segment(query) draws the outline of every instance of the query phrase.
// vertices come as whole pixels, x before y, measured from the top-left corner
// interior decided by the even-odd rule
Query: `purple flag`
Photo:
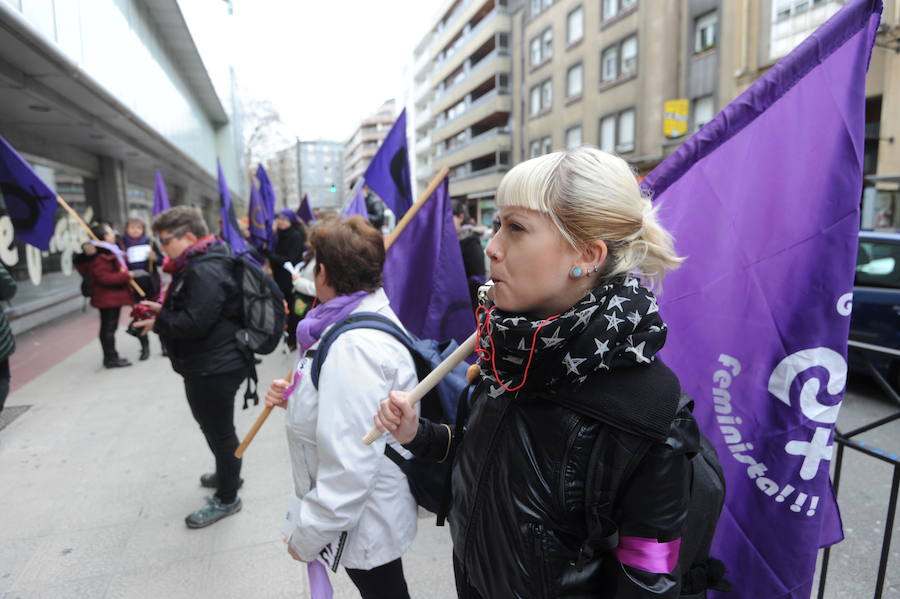
[[[298,216],[304,223],[308,224],[316,219],[311,208],[310,202],[307,194],[304,194],[304,196],[300,206],[297,211]]]
[[[646,177],[642,184],[653,193],[664,225],[675,235],[678,254],[688,257],[684,265],[666,279],[660,310],[670,328],[664,358],[696,401],[696,414],[702,430],[715,445],[726,476],[727,496],[711,554],[725,561],[736,590],[722,598],[809,598],[819,548],[842,540],[840,517],[828,475],[834,450],[833,431],[845,386],[847,345],[859,223],[859,203],[862,186],[866,70],[879,20],[881,1],[856,0],[849,3]]]
[[[246,242],[241,233],[236,217],[229,190],[219,161],[217,159],[218,175],[218,182],[221,206],[220,212],[221,228],[221,238],[231,246],[232,251],[235,256],[239,256],[247,253],[248,249]]]
[[[406,113],[403,109],[369,165],[364,175],[365,182],[384,202],[394,213],[399,221],[413,202],[407,146],[406,125]]]
[[[461,343],[475,330],[475,322],[459,243],[452,217],[452,209],[446,176],[441,183],[388,250],[384,270],[384,286],[393,309],[405,326],[416,336],[438,340],[455,339]]]
[[[275,217],[276,199],[274,188],[263,165],[259,164],[256,175],[259,182],[259,188],[263,201],[266,212],[266,228],[268,236],[267,247],[270,250],[274,248],[275,238],[275,234],[273,230],[273,225]]]
[[[260,190],[256,186],[251,176],[250,178],[250,198],[248,210],[248,224],[250,236],[249,240],[251,244],[258,249],[263,249],[267,247],[272,228],[268,221],[266,209]]]
[[[153,205],[152,210],[152,215],[153,217],[170,208],[170,203],[167,194],[163,177],[160,170],[157,168],[156,173]]]
[[[363,185],[359,184],[352,200],[345,208],[342,214],[344,218],[354,215],[359,215],[368,220],[368,213],[363,192]]]
[[[4,138],[0,137],[0,194],[5,204],[6,211],[11,220],[17,236],[23,241],[37,248],[45,251],[49,249],[50,241],[55,231],[55,215],[58,205],[57,194],[42,181],[23,158],[17,154]]]

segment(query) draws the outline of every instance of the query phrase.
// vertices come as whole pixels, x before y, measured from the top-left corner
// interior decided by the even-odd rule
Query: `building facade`
[[[449,168],[450,192],[456,202],[465,206],[471,216],[484,223],[490,223],[494,214],[494,195],[500,180],[512,163],[513,133],[510,126],[510,118],[513,111],[513,91],[512,12],[517,2],[506,0],[456,0],[445,4],[434,25],[418,44],[414,52],[412,129],[413,133],[415,187],[420,193],[443,167]]]
[[[149,222],[156,169],[162,170],[172,203],[193,205],[203,211],[213,231],[217,228],[219,203],[216,175],[218,158],[240,207],[248,185],[240,170],[239,111],[232,72],[226,64],[210,70],[204,61],[177,0],[98,0],[86,3],[27,0],[1,0],[0,5],[0,133],[85,220],[106,219],[121,228],[130,216]],[[0,258],[19,282],[19,291],[8,312],[15,333],[81,306],[78,275],[72,271],[72,256],[86,236],[77,224],[60,209],[50,251],[42,253],[15,240],[0,249]],[[192,4],[192,11],[225,28],[230,24],[227,3],[203,0]],[[13,233],[9,217],[0,215],[0,230],[12,241]]]
[[[395,99],[390,99],[371,115],[362,120],[348,140],[344,142],[343,175],[343,196],[349,198],[352,187],[365,172],[371,160],[375,155],[378,148],[391,129],[398,113]]]
[[[295,209],[299,207],[302,196],[300,192],[300,158],[299,154],[300,144],[298,142],[276,153],[273,157],[266,162],[266,169],[276,195],[277,209],[291,208]]]
[[[451,195],[469,204],[471,214],[486,224],[492,215],[492,195],[508,166],[548,152],[589,144],[624,157],[640,176],[647,173],[845,4],[847,0],[668,0],[539,0],[511,1],[447,0],[435,24],[414,50],[412,76],[414,171],[420,192],[442,165],[451,169]],[[900,105],[899,0],[886,0],[883,18],[868,75],[865,167],[868,199],[863,205],[863,226],[898,227],[900,209],[900,110],[886,108]]]
[[[312,208],[333,209],[340,209],[344,203],[344,171],[343,167],[344,153],[344,144],[337,141],[318,140],[314,141],[300,141],[297,153],[299,157],[300,173],[300,190],[301,198],[305,195],[309,196]]]

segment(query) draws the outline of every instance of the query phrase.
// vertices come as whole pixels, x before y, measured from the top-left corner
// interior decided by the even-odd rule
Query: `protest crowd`
[[[281,208],[263,165],[252,175],[248,214],[240,218],[219,165],[220,216],[209,224],[195,207],[169,204],[162,172],[157,171],[152,220],[82,222],[84,240],[73,260],[84,295],[99,315],[99,359],[105,376],[126,376],[159,351],[182,380],[186,402],[215,466],[197,477],[213,494],[183,518],[188,529],[202,529],[241,514],[243,485],[257,484],[241,458],[271,414],[284,424],[292,488],[283,513],[271,515],[284,540],[285,567],[303,568],[313,599],[332,598],[331,576],[343,569],[363,599],[402,599],[416,596],[403,562],[421,526],[448,525],[456,596],[468,599],[560,597],[658,598],[765,597],[771,581],[749,575],[754,535],[779,534],[804,542],[773,561],[772,572],[789,563],[807,590],[819,545],[836,541],[841,526],[827,480],[803,461],[802,483],[780,464],[752,426],[770,426],[741,404],[764,350],[748,353],[706,347],[708,331],[728,327],[751,348],[772,329],[792,354],[775,363],[761,386],[790,407],[790,387],[800,370],[790,358],[816,344],[846,348],[846,331],[833,324],[833,299],[852,286],[852,256],[834,259],[835,283],[821,278],[806,283],[824,288],[824,309],[803,314],[829,342],[804,339],[794,347],[788,322],[801,310],[780,303],[760,317],[751,303],[769,292],[748,273],[759,263],[748,257],[741,270],[713,275],[712,256],[727,250],[679,210],[679,202],[714,183],[718,161],[757,160],[753,141],[762,127],[777,127],[780,111],[799,111],[784,88],[766,81],[747,92],[754,101],[733,105],[641,181],[622,157],[585,145],[524,160],[507,171],[496,191],[497,216],[491,225],[479,224],[451,197],[445,168],[418,199],[392,168],[407,127],[403,111],[341,211],[319,211],[306,196],[300,206]],[[59,201],[3,139],[1,175]],[[795,236],[805,242],[820,233],[834,246],[855,233],[825,214]],[[14,340],[0,311],[0,411],[8,392]],[[746,530],[739,514],[772,509],[787,517],[780,533]],[[273,351],[291,357],[287,377],[264,380],[256,369]],[[725,211],[728,227],[764,227],[709,196],[704,211]],[[804,386],[803,423],[835,424]],[[235,426],[235,405],[243,393],[243,409],[260,407],[255,426],[242,437]],[[841,156],[842,131],[810,143],[823,155]],[[16,293],[16,283],[0,265],[0,300]],[[779,252],[746,244],[747,256],[778,260]],[[115,336],[127,311],[128,345]],[[850,204],[857,180],[840,180]],[[766,199],[764,182],[745,193]],[[815,361],[821,354],[804,353],[797,360]],[[791,432],[802,427],[779,415]],[[853,33],[866,31],[862,17]]]

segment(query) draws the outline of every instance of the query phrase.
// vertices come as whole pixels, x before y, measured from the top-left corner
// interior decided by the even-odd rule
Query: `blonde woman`
[[[681,262],[627,164],[619,158],[589,147],[541,156],[518,165],[504,177],[496,194],[501,226],[486,249],[494,284],[488,305],[478,309],[480,379],[464,439],[457,439],[450,518],[458,595],[467,598],[522,597],[677,597],[680,591],[679,546],[689,493],[688,455],[699,443],[695,424],[686,408],[679,409],[680,388],[676,377],[656,356],[667,336],[651,288]],[[397,390],[382,403],[374,421],[420,458],[440,460],[448,445],[448,428],[420,419]],[[585,497],[585,487],[606,489],[603,497]]]

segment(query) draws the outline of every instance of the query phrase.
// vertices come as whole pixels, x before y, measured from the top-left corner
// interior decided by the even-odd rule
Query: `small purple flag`
[[[250,179],[250,199],[248,209],[248,224],[250,236],[249,238],[250,244],[259,249],[263,249],[267,247],[270,235],[271,227],[268,223],[266,208],[260,191],[256,186],[251,176]]]
[[[218,182],[221,206],[220,212],[221,226],[221,236],[231,247],[234,256],[239,256],[248,253],[248,247],[241,233],[236,217],[229,190],[219,161],[217,159],[218,175]]]
[[[727,496],[711,554],[725,562],[735,591],[721,598],[809,598],[819,548],[842,540],[841,521],[828,473],[834,451],[833,431],[845,388],[847,347],[859,222],[859,203],[862,186],[866,71],[880,17],[881,1],[852,0],[646,177],[642,183],[654,195],[663,223],[675,236],[678,253],[688,260],[666,279],[660,310],[670,329],[663,356],[694,400],[700,427],[716,447],[726,478]]]
[[[325,565],[320,561],[317,560],[312,562],[308,562],[307,565],[311,599],[333,599],[333,589]]]
[[[363,191],[363,185],[359,184],[352,200],[345,208],[342,214],[344,218],[354,215],[359,215],[368,220],[368,212]]]
[[[259,164],[256,175],[259,182],[259,188],[263,201],[266,212],[266,228],[268,236],[267,247],[270,250],[274,248],[275,240],[275,234],[273,230],[273,225],[275,217],[276,199],[274,188],[263,165]]]
[[[304,193],[304,196],[300,206],[297,211],[298,216],[304,223],[308,225],[312,221],[316,220],[311,207],[308,195]]]
[[[475,323],[460,246],[452,217],[452,208],[446,176],[441,183],[388,250],[384,270],[384,286],[393,309],[407,329],[419,337],[439,340],[454,339],[461,343],[475,330]]]
[[[56,210],[59,205],[56,198],[57,194],[44,183],[21,156],[20,157],[4,138],[0,137],[0,195],[5,203],[6,211],[11,220],[17,236],[23,241],[37,248],[45,251],[49,249],[50,241],[55,231],[55,218]]]
[[[413,203],[412,188],[410,182],[410,170],[407,146],[406,123],[405,108],[400,114],[369,165],[364,175],[365,182],[383,201],[394,212],[398,222]]]
[[[165,185],[161,172],[158,168],[156,171],[154,195],[154,198],[152,210],[152,216],[155,217],[162,212],[170,208],[170,204]]]

